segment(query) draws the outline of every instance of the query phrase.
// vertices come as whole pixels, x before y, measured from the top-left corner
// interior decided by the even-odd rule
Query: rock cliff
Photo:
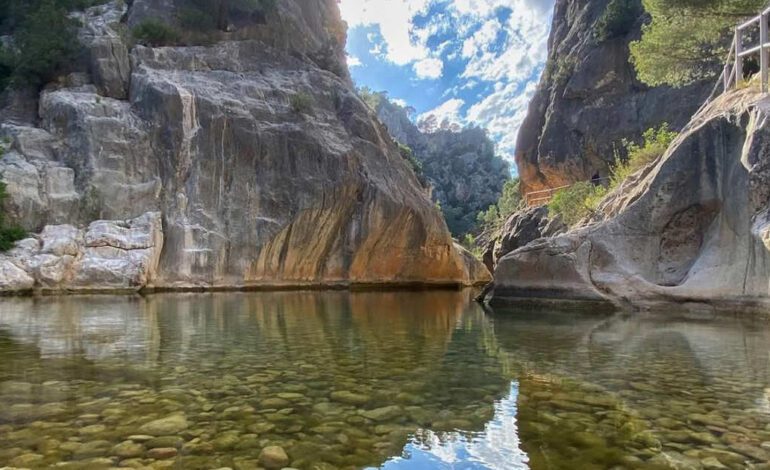
[[[36,240],[22,243],[35,253],[52,225],[70,224],[68,230],[78,240],[76,258],[83,263],[92,247],[87,240],[96,220],[127,220],[158,212],[162,225],[162,248],[153,267],[131,271],[112,281],[75,271],[50,285],[27,270],[36,287],[91,288],[112,287],[234,287],[319,284],[393,284],[416,283],[471,284],[490,279],[486,270],[454,246],[446,225],[384,127],[352,89],[344,59],[345,28],[334,0],[284,0],[262,23],[237,26],[206,46],[144,47],[127,43],[125,30],[151,16],[175,22],[172,1],[135,0],[128,6],[119,0],[87,10],[82,16],[81,39],[85,47],[85,69],[45,88],[36,98],[21,94],[5,101],[14,105],[3,111],[2,133],[11,144],[0,162],[0,176],[8,185],[10,215],[27,230],[44,232]],[[9,270],[8,262],[25,271],[18,253],[4,257],[2,274]]]
[[[494,143],[482,128],[468,127],[453,131],[448,129],[427,133],[422,132],[409,119],[405,108],[391,102],[384,95],[379,95],[376,107],[377,115],[395,140],[411,148],[417,160],[421,162],[423,172],[433,190],[433,199],[439,203],[452,234],[459,237],[475,228],[477,214],[498,201],[504,185],[510,177],[509,165],[501,158],[495,155]]]
[[[599,208],[603,219],[562,235],[537,241],[510,253],[500,260],[495,272],[495,280],[487,299],[493,303],[503,303],[526,297],[593,300],[619,304],[650,305],[661,301],[702,302],[711,304],[764,303],[770,295],[770,174],[770,98],[752,87],[720,96],[692,120],[662,157],[633,176],[606,198]]]
[[[628,43],[638,38],[645,18],[640,1],[614,2],[620,5],[628,3],[631,14],[625,24],[617,25],[611,34],[601,33],[601,25],[611,0],[556,0],[548,46],[548,61],[518,136],[516,158],[523,193],[566,185],[600,176],[607,176],[617,153],[624,150],[617,144],[623,139],[638,140],[643,131],[666,122],[675,130],[681,129],[706,97],[714,83],[699,83],[680,89],[661,87],[650,88],[639,82],[629,61]]]

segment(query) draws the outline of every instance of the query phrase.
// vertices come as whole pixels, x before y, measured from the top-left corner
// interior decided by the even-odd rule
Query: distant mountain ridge
[[[410,120],[408,109],[390,101],[385,93],[374,93],[364,90],[365,101],[376,110],[378,118],[386,127],[394,140],[411,148],[416,158],[421,164],[424,175],[433,189],[433,200],[440,205],[451,233],[458,238],[476,227],[478,213],[498,201],[505,182],[511,178],[509,164],[495,153],[495,145],[482,127],[467,127],[457,130],[457,126],[442,128],[430,133],[423,132]]]

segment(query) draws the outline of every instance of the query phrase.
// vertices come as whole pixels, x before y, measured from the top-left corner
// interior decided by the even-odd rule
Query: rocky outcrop
[[[648,87],[638,81],[629,59],[628,43],[640,37],[641,26],[646,18],[639,0],[632,2],[639,13],[637,19],[628,23],[625,31],[618,31],[614,37],[601,37],[598,32],[600,20],[611,0],[588,0],[584,1],[556,0],[548,47],[549,52],[547,64],[518,135],[516,157],[523,193],[562,186],[591,179],[595,176],[606,177],[617,155],[625,152],[620,143],[622,139],[638,140],[644,130],[667,123],[675,130],[681,129],[704,100],[714,82],[696,84],[678,89],[666,87]],[[622,5],[628,2],[613,2]]]
[[[5,121],[1,131],[11,142],[0,164],[0,177],[8,183],[8,213],[28,230],[45,232],[47,225],[87,226],[95,219],[120,220],[136,218],[148,212],[161,213],[164,244],[151,280],[102,272],[103,276],[80,274],[57,285],[124,286],[137,282],[158,287],[241,287],[274,285],[418,283],[467,284],[482,282],[490,276],[455,248],[444,221],[382,125],[351,88],[344,61],[344,26],[333,0],[281,1],[266,23],[240,27],[210,46],[128,48],[120,31],[133,15],[163,7],[164,3],[135,0],[128,13],[120,0],[85,11],[82,37],[91,57],[88,74],[45,89],[40,95],[37,122]],[[98,256],[112,257],[134,248],[91,246],[86,232],[82,266],[99,265]],[[127,64],[122,51],[125,46],[130,58]],[[46,287],[36,274],[36,286]],[[134,268],[135,259],[123,260]]]
[[[634,175],[606,198],[599,208],[605,219],[556,237],[539,240],[504,256],[497,265],[494,284],[487,299],[494,303],[503,303],[526,297],[595,300],[624,304],[649,305],[660,301],[701,302],[720,304],[735,302],[765,302],[770,294],[770,192],[768,184],[770,180],[770,98],[755,91],[753,87],[722,95],[696,116],[660,159]]]
[[[160,213],[147,213],[135,219],[123,221],[95,221],[85,229],[79,229],[71,225],[48,225],[39,236],[20,241],[14,249],[0,256],[0,292],[17,292],[37,289],[45,291],[108,291],[137,290],[154,284],[164,241]]]
[[[459,237],[475,228],[477,214],[498,201],[506,181],[510,179],[509,167],[505,160],[495,155],[495,145],[483,128],[469,127],[452,130],[446,129],[428,133],[421,132],[409,119],[406,109],[389,101],[384,94],[374,94],[378,97],[377,114],[395,140],[410,147],[422,165],[422,170],[432,189],[434,200],[439,203],[451,232]]]
[[[510,215],[505,221],[497,236],[492,237],[487,243],[482,258],[484,264],[490,271],[494,271],[494,267],[503,256],[540,238],[554,236],[567,230],[567,226],[563,223],[559,217],[549,218],[547,205],[522,209]]]

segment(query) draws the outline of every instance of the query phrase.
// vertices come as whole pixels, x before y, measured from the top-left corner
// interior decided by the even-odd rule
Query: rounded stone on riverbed
[[[140,433],[155,436],[164,436],[177,434],[187,429],[189,425],[184,414],[176,413],[163,418],[146,423],[140,427],[139,431]]]
[[[128,459],[141,456],[144,452],[144,447],[140,444],[134,442],[130,440],[127,440],[113,447],[111,453],[121,459]]]
[[[153,459],[160,460],[170,459],[176,457],[178,453],[177,449],[172,447],[166,448],[156,448],[152,449],[147,452],[148,457]]]
[[[269,470],[277,470],[286,467],[289,463],[289,458],[284,449],[279,446],[270,446],[263,448],[259,455],[258,462],[264,467]]]

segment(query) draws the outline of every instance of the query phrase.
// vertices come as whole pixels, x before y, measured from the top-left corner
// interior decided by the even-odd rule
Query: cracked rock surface
[[[607,197],[599,208],[602,215],[598,220],[559,236],[539,240],[503,256],[496,267],[494,284],[487,297],[488,301],[501,304],[525,298],[596,300],[624,304],[648,305],[663,301],[718,303],[766,301],[770,293],[770,131],[770,98],[749,88],[728,93],[718,98],[694,118],[662,157],[634,175]]]
[[[167,17],[173,2],[133,1],[129,7],[119,0],[83,12],[81,38],[88,52],[87,69],[49,86],[33,101],[35,120],[22,110],[27,95],[15,97],[13,109],[4,111],[1,132],[11,143],[0,163],[0,177],[8,183],[8,212],[24,229],[45,234],[49,225],[89,227],[79,242],[77,269],[61,256],[22,270],[34,279],[36,287],[94,288],[144,284],[160,287],[239,287],[276,285],[377,284],[473,284],[490,280],[488,270],[456,248],[443,220],[383,126],[354,92],[344,60],[345,28],[334,0],[282,0],[263,24],[239,28],[209,46],[149,48],[124,44],[122,30],[148,16]],[[147,213],[159,214],[164,242],[159,254],[142,246],[153,231],[139,233],[114,221],[140,218]],[[24,289],[30,282],[10,266],[5,268],[14,285]],[[306,105],[296,106],[298,94]]]

